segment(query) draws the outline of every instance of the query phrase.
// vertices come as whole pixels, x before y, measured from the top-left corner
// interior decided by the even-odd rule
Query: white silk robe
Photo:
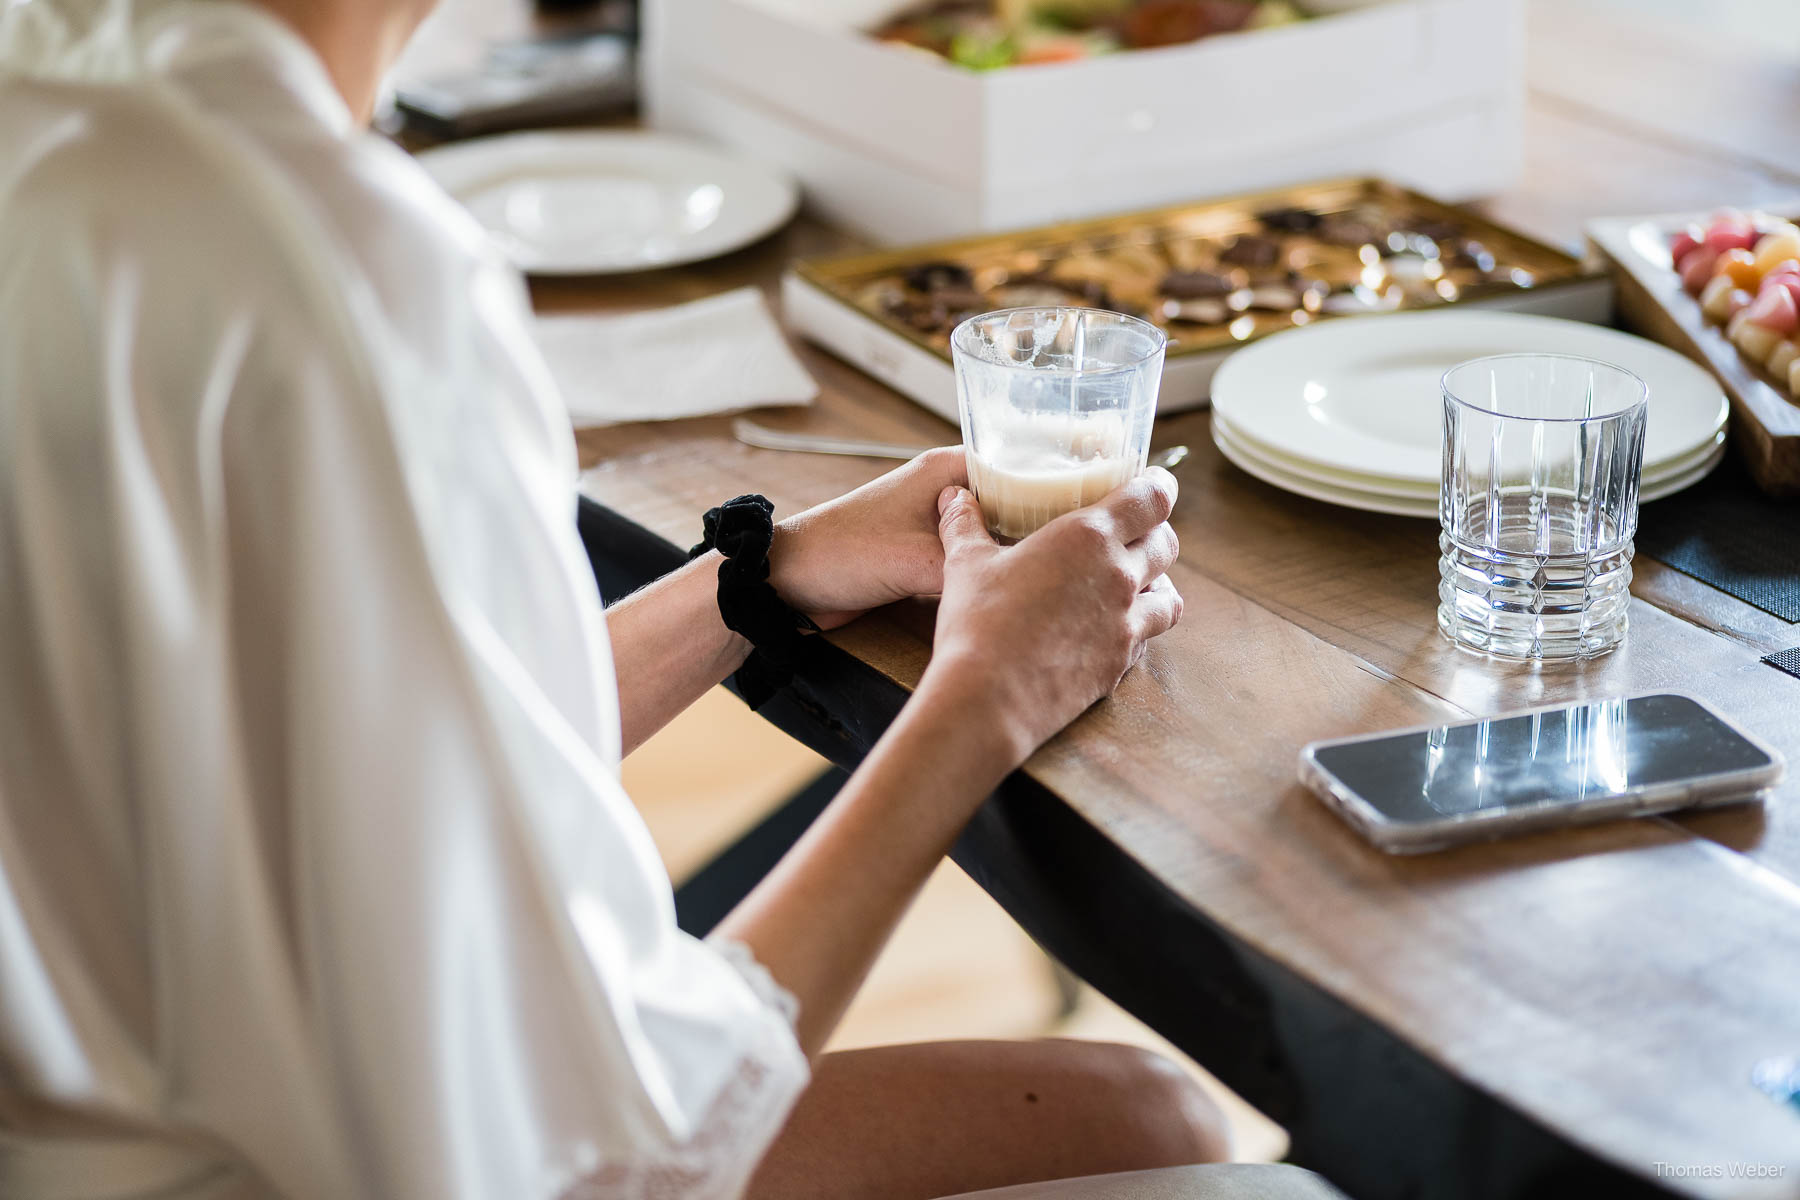
[[[0,0],[0,1195],[16,1200],[106,1196],[392,1198],[714,1197],[736,1195],[807,1078],[788,999],[747,957],[677,932],[668,878],[620,781],[617,698],[599,600],[573,528],[575,455],[567,418],[528,335],[528,298],[470,221],[399,151],[357,128],[307,44],[262,10],[221,0]]]

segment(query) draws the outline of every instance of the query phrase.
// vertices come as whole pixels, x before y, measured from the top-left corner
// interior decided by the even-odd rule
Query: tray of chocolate
[[[1474,214],[1378,179],[1349,179],[1015,232],[796,264],[784,286],[788,318],[800,331],[954,421],[954,382],[949,369],[949,333],[967,315],[1012,307],[1073,304],[1125,312],[1156,322],[1170,337],[1160,407],[1163,412],[1204,405],[1212,373],[1227,353],[1250,340],[1317,320],[1466,303],[1603,321],[1611,315],[1611,284],[1605,275],[1571,256]]]

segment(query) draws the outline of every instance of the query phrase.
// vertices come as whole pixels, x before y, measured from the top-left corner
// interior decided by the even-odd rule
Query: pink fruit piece
[[[1733,249],[1751,249],[1759,238],[1757,230],[1749,222],[1740,220],[1736,222],[1723,221],[1717,222],[1708,230],[1703,244],[1719,253]]]
[[[1800,325],[1800,308],[1793,293],[1784,287],[1778,285],[1761,291],[1745,312],[1748,321],[1783,335],[1791,333]]]
[[[1705,231],[1696,225],[1691,224],[1673,235],[1670,245],[1671,263],[1679,263],[1686,254],[1704,242]]]
[[[1763,293],[1775,290],[1784,291],[1788,293],[1797,307],[1800,307],[1800,275],[1782,275],[1769,279],[1765,279],[1757,294],[1759,298]]]
[[[1704,245],[1689,252],[1677,265],[1685,289],[1692,294],[1698,294],[1711,276],[1721,252]]]

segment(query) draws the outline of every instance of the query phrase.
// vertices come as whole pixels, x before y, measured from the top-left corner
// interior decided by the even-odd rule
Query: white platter
[[[1299,475],[1243,442],[1214,417],[1212,438],[1224,457],[1240,469],[1271,486],[1323,502],[1365,511],[1429,519],[1438,518],[1437,495],[1407,496],[1352,487]],[[1725,448],[1721,442],[1694,466],[1642,483],[1639,502],[1658,500],[1700,482],[1724,458]]]
[[[516,133],[452,143],[420,154],[424,168],[472,213],[520,270],[539,275],[584,275],[637,271],[709,259],[742,247],[778,229],[792,217],[800,197],[794,181],[777,170],[692,139],[638,131],[566,130]]]
[[[1441,412],[1440,375],[1455,363],[1486,355],[1537,351],[1580,355],[1609,362],[1638,374],[1650,388],[1645,457],[1647,473],[1715,442],[1730,410],[1721,388],[1705,370],[1673,350],[1633,335],[1574,321],[1518,313],[1430,312],[1324,322],[1265,338],[1231,355],[1212,380],[1212,405],[1243,438],[1336,471],[1434,485],[1440,473]]]

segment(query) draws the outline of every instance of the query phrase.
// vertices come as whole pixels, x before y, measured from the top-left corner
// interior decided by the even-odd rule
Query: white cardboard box
[[[887,244],[1027,226],[1340,175],[1372,173],[1454,201],[1503,188],[1520,167],[1523,96],[1523,0],[1399,0],[1293,25],[1063,64],[1020,67],[980,73],[876,41],[864,32],[893,1],[646,0],[645,109],[653,126],[704,134],[783,164],[801,179],[814,210]]]

